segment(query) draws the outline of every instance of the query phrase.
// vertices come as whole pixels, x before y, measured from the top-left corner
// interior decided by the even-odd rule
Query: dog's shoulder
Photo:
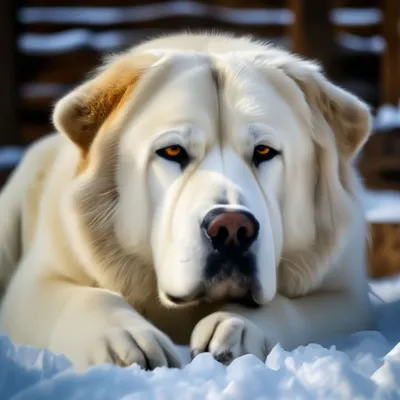
[[[40,205],[43,199],[44,188],[51,172],[53,170],[59,154],[65,142],[64,138],[58,134],[52,134],[38,140],[28,147],[17,171],[15,180],[19,187],[22,199],[21,210],[23,223],[22,238],[22,242],[26,244],[30,243],[34,233],[39,212]]]

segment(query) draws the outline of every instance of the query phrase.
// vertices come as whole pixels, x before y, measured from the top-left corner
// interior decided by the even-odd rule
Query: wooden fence
[[[400,37],[399,32],[400,0],[163,0],[1,0],[0,5],[0,50],[4,61],[0,63],[0,85],[2,92],[0,99],[0,144],[27,144],[52,130],[50,118],[53,103],[68,90],[79,83],[104,55],[131,46],[148,37],[162,33],[186,30],[219,30],[237,33],[249,33],[285,46],[300,54],[320,60],[333,80],[362,97],[375,108],[382,104],[396,104],[400,96]],[[400,150],[392,151],[398,148],[399,134],[393,134],[373,139],[361,161],[360,168],[370,187],[400,187]]]
[[[25,0],[16,7],[13,0],[3,0],[1,7],[6,9],[1,15],[9,15],[1,29],[10,31],[5,37],[16,36],[17,54],[12,64],[1,67],[9,69],[1,74],[11,99],[6,114],[11,121],[13,111],[11,105],[17,104],[18,119],[21,123],[18,140],[26,143],[50,131],[49,116],[53,102],[66,91],[83,79],[86,73],[96,65],[105,53],[113,52],[136,43],[147,37],[163,32],[213,29],[253,34],[291,47],[294,51],[320,60],[330,75],[351,90],[357,92],[373,104],[396,102],[400,94],[399,72],[399,36],[396,29],[400,11],[400,2],[396,0],[358,0],[211,0],[183,1],[107,0]],[[11,39],[1,39],[8,41],[2,45],[7,48],[8,59],[14,51]],[[14,128],[7,133],[8,141],[15,142],[16,137]],[[352,40],[361,42],[361,48],[355,50],[351,48]]]

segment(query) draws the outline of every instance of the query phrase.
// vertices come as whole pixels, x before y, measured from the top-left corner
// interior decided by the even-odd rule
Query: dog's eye
[[[280,153],[276,150],[268,146],[264,145],[259,145],[255,147],[253,155],[253,162],[257,167],[261,162],[270,160],[279,154]]]
[[[184,148],[178,145],[173,145],[161,149],[156,151],[156,154],[165,159],[180,163],[182,165],[186,164],[189,160],[189,156]]]

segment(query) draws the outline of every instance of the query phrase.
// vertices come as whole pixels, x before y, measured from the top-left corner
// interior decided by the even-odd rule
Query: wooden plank
[[[1,56],[0,69],[0,86],[1,90],[0,103],[0,145],[11,144],[18,144],[20,140],[18,133],[17,81],[18,77],[18,68],[16,42],[17,32],[16,15],[18,2],[14,0],[0,0],[0,52]]]
[[[380,22],[375,24],[357,25],[349,25],[345,26],[337,25],[336,24],[332,25],[334,35],[337,35],[341,33],[347,33],[358,36],[365,37],[369,37],[381,34],[382,25]]]
[[[59,6],[86,6],[101,7],[130,6],[156,4],[165,4],[172,3],[171,0],[133,0],[135,1],[129,0],[57,0],[56,4]],[[263,8],[267,7],[276,8],[282,7],[284,0],[245,0],[247,1],[239,0],[196,0],[196,3],[199,3],[215,5],[226,7],[243,8]],[[24,7],[51,7],[55,5],[55,0],[24,0]]]
[[[134,30],[158,30],[163,32],[168,31],[172,32],[184,29],[218,29],[240,33],[249,33],[265,37],[272,36],[287,36],[290,25],[280,24],[244,24],[225,22],[217,18],[203,17],[187,17],[172,17],[140,22],[121,22],[102,24],[81,22],[77,23],[47,23],[41,22],[24,24],[24,33],[53,33],[62,32],[74,29],[86,29],[92,32],[114,31],[131,29]],[[331,29],[334,34],[343,33],[343,32],[364,37],[368,37],[380,34],[382,30],[382,24],[353,25],[332,25]],[[172,26],[176,28],[171,29]]]
[[[21,83],[51,83],[74,84],[84,79],[91,70],[101,64],[102,57],[103,55],[97,52],[85,50],[80,50],[54,55],[41,55],[28,56],[24,55],[22,58],[23,62],[23,68],[21,68]]]
[[[400,130],[393,130],[395,131],[383,132],[372,135],[364,147],[359,159],[358,165],[358,169],[364,180],[365,185],[371,189],[383,189],[400,190]]]
[[[55,4],[55,0],[24,0],[23,7],[51,7],[56,4],[60,6],[67,6],[71,7],[76,6],[113,7],[118,6],[149,5],[149,3],[156,4],[171,3],[171,0],[133,0],[58,0]],[[253,8],[280,8],[285,6],[285,0],[196,0],[197,3],[209,4],[237,8],[244,8],[248,9]],[[379,8],[381,3],[380,0],[333,0],[331,4],[335,7],[364,8],[370,8],[374,7]]]
[[[381,4],[381,0],[333,0],[332,3],[334,7],[339,7],[358,8],[380,8]]]
[[[171,16],[151,20],[139,21],[113,21],[101,23],[91,22],[86,21],[51,23],[42,22],[28,23],[24,23],[24,32],[43,33],[61,32],[73,29],[86,29],[95,32],[108,31],[126,29],[156,29],[163,32],[167,30],[171,32],[176,31],[188,30],[193,31],[206,29],[231,31],[239,33],[250,33],[262,36],[285,36],[287,25],[277,23],[269,24],[268,22],[259,24],[241,23],[221,20],[217,17],[209,16]]]
[[[386,42],[386,47],[382,59],[382,74],[381,79],[382,83],[381,94],[381,101],[384,103],[395,104],[393,105],[399,104],[400,98],[400,34],[399,30],[400,20],[400,0],[384,0],[383,3],[384,6],[383,11],[384,13],[383,36]]]
[[[335,75],[334,67],[335,47],[333,37],[333,30],[329,15],[331,8],[331,0],[287,0],[287,6],[293,13],[295,17],[295,21],[289,28],[289,33],[292,43],[292,50],[297,53],[309,58],[318,60],[323,66],[327,74],[331,77]]]
[[[387,276],[392,276],[400,273],[400,224],[392,223],[375,223],[370,225],[370,230],[371,238],[369,252],[369,276],[376,278]]]
[[[253,8],[280,8],[284,7],[284,0],[248,0],[250,1],[244,0],[202,0],[201,2],[220,6],[238,8],[244,8],[248,9]]]
[[[47,7],[62,6],[71,7],[80,6],[103,7],[123,6],[142,5],[146,5],[150,2],[147,0],[89,0],[28,0],[24,0],[23,7]],[[167,3],[168,0],[155,0],[150,3]]]
[[[55,131],[53,127],[50,122],[34,123],[24,122],[21,128],[21,134],[22,140],[24,145],[27,145],[38,139],[42,137],[50,134]]]

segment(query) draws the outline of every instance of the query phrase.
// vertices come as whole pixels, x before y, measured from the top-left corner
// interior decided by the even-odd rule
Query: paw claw
[[[190,344],[192,349],[191,354],[192,359],[202,352],[210,352],[215,360],[225,365],[229,365],[234,359],[246,354],[252,354],[265,361],[265,347],[266,339],[264,334],[259,327],[245,318],[237,314],[225,312],[216,312],[205,317],[199,321],[192,333]]]
[[[221,363],[226,365],[231,363],[233,360],[233,353],[230,351],[224,351],[224,352],[217,354],[213,354],[213,356],[215,359],[217,361]]]

